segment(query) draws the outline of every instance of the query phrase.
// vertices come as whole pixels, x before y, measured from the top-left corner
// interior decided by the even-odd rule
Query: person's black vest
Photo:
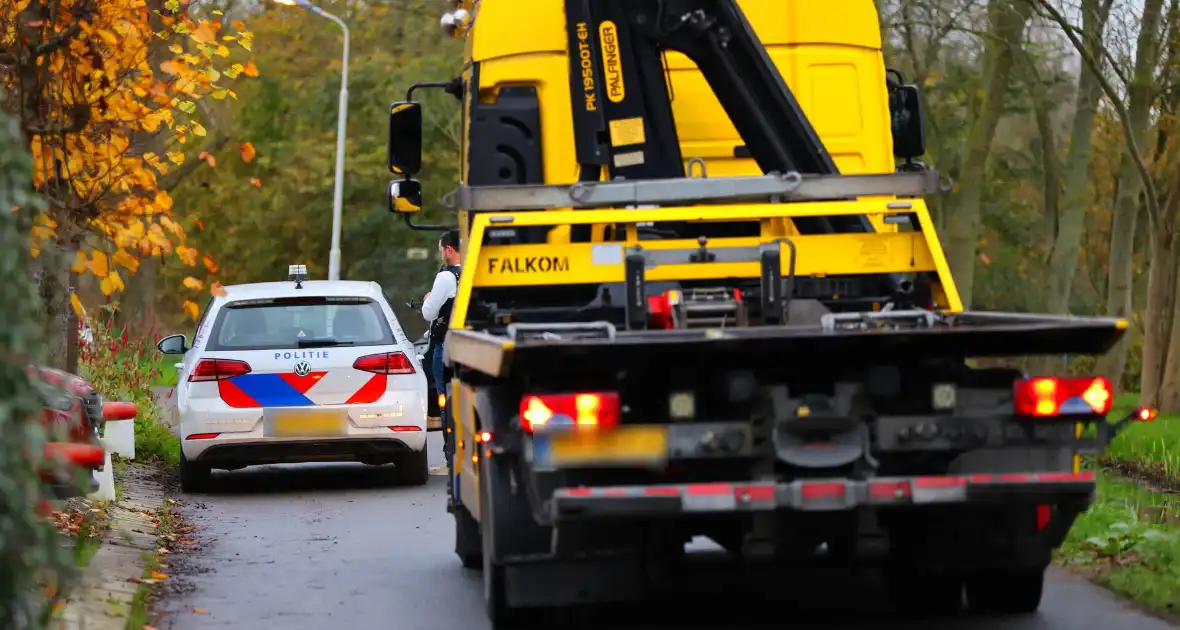
[[[432,351],[437,346],[441,345],[445,339],[446,334],[449,328],[449,320],[452,313],[454,301],[453,295],[440,308],[438,315],[430,324],[430,338],[428,352]],[[438,273],[449,272],[455,276],[456,282],[456,292],[461,270],[457,264],[452,266],[446,266]]]

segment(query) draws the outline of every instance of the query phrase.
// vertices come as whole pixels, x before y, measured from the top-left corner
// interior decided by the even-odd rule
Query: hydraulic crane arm
[[[574,97],[577,152],[585,180],[596,180],[601,168],[606,167],[611,178],[643,179],[684,176],[683,163],[672,115],[670,88],[663,74],[662,52],[671,50],[683,53],[697,65],[763,173],[835,174],[839,170],[735,0],[566,0],[566,15],[571,54],[571,90]],[[797,219],[796,225],[803,233],[872,231],[864,216]]]

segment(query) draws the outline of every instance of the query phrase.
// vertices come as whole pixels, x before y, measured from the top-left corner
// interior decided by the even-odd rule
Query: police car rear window
[[[390,345],[396,344],[380,305],[368,298],[330,297],[301,297],[291,298],[244,300],[228,304],[218,313],[207,349],[220,351],[282,349],[322,347]]]

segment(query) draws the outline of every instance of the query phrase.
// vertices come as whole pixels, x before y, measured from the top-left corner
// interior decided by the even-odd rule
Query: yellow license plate
[[[668,437],[665,427],[622,427],[609,431],[577,430],[566,433],[557,433],[549,436],[549,459],[551,464],[558,465],[583,464],[651,464],[666,461],[668,453]]]
[[[345,417],[338,413],[288,413],[284,414],[276,414],[273,424],[273,431],[276,436],[287,437],[331,437],[345,435],[347,431],[347,422]]]

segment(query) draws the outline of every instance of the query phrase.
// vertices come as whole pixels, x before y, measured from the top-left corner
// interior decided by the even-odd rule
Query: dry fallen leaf
[[[207,614],[207,610],[202,608],[194,608],[192,612],[195,614]]]
[[[168,575],[153,570],[151,573],[151,578],[158,580],[163,580],[168,578]]]
[[[148,625],[144,625],[141,630],[157,630],[155,627]]]

